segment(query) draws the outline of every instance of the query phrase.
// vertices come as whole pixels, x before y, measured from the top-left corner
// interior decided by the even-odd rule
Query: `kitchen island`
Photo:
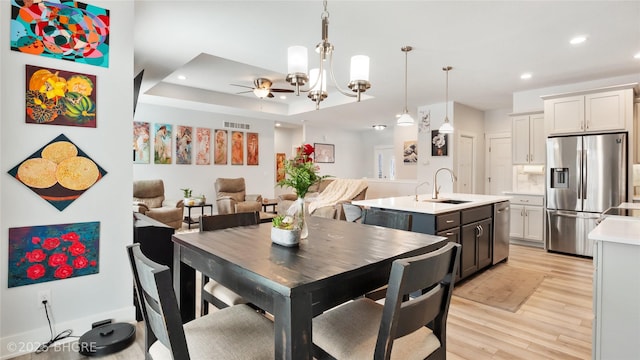
[[[437,200],[432,199],[430,194],[352,201],[353,204],[366,208],[373,208],[410,213],[412,217],[411,231],[447,237],[451,241],[462,245],[460,264],[459,278],[463,279],[508,257],[509,211],[508,206],[509,196],[482,195],[478,194],[442,193]]]
[[[633,210],[628,216],[608,216],[589,233],[589,238],[594,241],[594,276],[593,281],[594,295],[593,304],[594,308],[593,333],[593,359],[637,359],[640,352],[640,282],[638,275],[640,271],[640,218],[637,212],[640,212],[640,204],[622,203],[617,208]]]

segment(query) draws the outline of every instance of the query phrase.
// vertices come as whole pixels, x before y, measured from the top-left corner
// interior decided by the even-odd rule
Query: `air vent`
[[[225,120],[224,125],[224,127],[238,129],[244,129],[248,130],[250,129],[250,125],[241,123],[227,122]]]

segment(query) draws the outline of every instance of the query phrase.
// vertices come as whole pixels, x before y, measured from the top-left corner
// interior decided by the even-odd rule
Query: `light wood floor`
[[[555,360],[570,359],[591,359],[592,299],[592,281],[593,269],[591,259],[548,253],[541,249],[515,245],[511,245],[509,261],[509,265],[544,272],[546,277],[536,291],[521,307],[516,313],[495,308],[454,296],[449,310],[447,342],[449,360],[518,359],[551,359]],[[131,360],[144,359],[143,350],[144,327],[138,322],[136,343],[119,353],[99,358],[103,360]],[[66,360],[89,359],[69,351],[50,352],[38,355],[25,355],[15,360]]]

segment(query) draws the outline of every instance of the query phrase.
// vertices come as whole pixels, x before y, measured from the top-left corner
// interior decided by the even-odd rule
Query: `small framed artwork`
[[[133,121],[133,162],[139,164],[148,164],[150,161],[150,123],[146,122],[137,122]]]
[[[214,148],[214,165],[226,165],[228,160],[227,159],[227,150],[228,134],[227,130],[221,129],[215,129]]]
[[[192,137],[193,127],[177,125],[176,128],[176,164],[192,164],[192,145],[193,135]]]
[[[197,150],[196,159],[196,165],[210,165],[210,152],[211,132],[211,128],[199,128],[199,126],[196,130],[196,146]]]
[[[278,182],[285,179],[284,166],[286,159],[286,154],[284,153],[276,153],[276,181]]]
[[[335,145],[331,144],[314,143],[315,163],[335,163]]]
[[[154,164],[172,164],[172,124],[163,124],[155,123],[154,126],[155,139],[154,142]]]
[[[403,145],[403,163],[406,164],[416,164],[418,160],[418,155],[417,142],[416,140],[413,140],[409,141],[405,141]]]
[[[443,134],[438,131],[440,130],[432,130],[432,156],[447,156],[448,152],[447,141],[448,141],[447,134]]]

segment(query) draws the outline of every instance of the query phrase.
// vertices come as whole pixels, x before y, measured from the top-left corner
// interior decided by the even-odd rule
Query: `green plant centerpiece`
[[[272,242],[284,246],[289,247],[298,246],[301,237],[302,225],[301,220],[296,218],[295,216],[285,215],[278,215],[272,219],[271,238]]]
[[[295,190],[298,199],[295,207],[293,206],[287,211],[287,215],[292,216],[294,227],[299,227],[301,231],[301,238],[306,238],[308,234],[307,227],[304,220],[305,213],[304,206],[304,198],[309,191],[309,188],[324,179],[330,177],[330,175],[319,175],[320,168],[313,161],[314,147],[309,144],[304,144],[297,149],[296,155],[293,159],[285,160],[283,169],[284,179],[278,181],[277,185],[281,187],[290,187]],[[274,220],[274,228],[275,226],[275,218]],[[285,221],[283,219],[278,221]]]

